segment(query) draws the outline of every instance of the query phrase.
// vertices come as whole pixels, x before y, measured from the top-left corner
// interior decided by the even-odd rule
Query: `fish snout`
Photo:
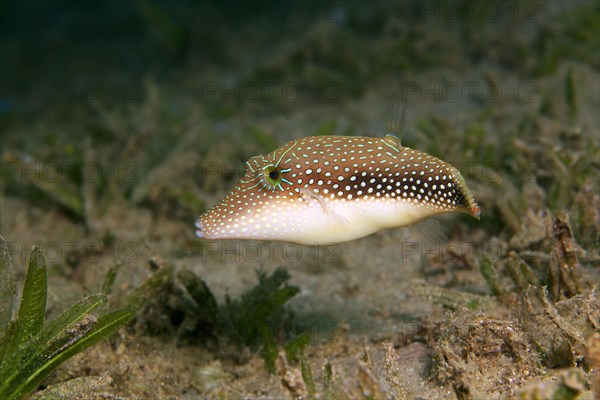
[[[206,232],[202,223],[201,218],[199,218],[195,221],[195,225],[197,229],[196,231],[196,235],[197,237],[206,239],[207,237]]]

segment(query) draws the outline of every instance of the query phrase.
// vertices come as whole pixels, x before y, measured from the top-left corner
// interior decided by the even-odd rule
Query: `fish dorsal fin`
[[[396,136],[391,134],[387,134],[382,140],[383,140],[385,144],[393,148],[395,151],[400,152],[400,151],[402,147],[400,141]]]
[[[385,133],[390,136],[394,137],[397,143],[397,147],[401,149],[401,139],[403,135],[404,129],[406,110],[407,105],[400,100],[396,100],[391,103],[388,107],[386,114],[386,118]]]

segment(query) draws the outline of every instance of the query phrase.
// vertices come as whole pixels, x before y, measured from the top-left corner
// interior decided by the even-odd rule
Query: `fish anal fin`
[[[427,219],[415,225],[418,230],[420,231],[424,238],[425,238],[431,242],[440,243],[445,243],[449,241],[448,237],[444,231],[439,221],[435,219]]]

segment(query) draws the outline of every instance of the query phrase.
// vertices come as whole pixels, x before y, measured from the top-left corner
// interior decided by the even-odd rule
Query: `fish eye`
[[[277,167],[273,166],[268,166],[264,171],[264,175],[269,184],[270,184],[274,186],[280,185],[279,184],[282,178],[282,174],[281,172]]]

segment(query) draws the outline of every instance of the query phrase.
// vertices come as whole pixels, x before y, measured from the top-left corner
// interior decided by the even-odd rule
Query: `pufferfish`
[[[459,171],[450,164],[428,154],[402,145],[395,135],[387,135],[383,138],[334,136],[314,136],[292,140],[269,154],[251,157],[245,164],[245,174],[237,185],[221,201],[199,217],[196,223],[198,237],[206,239],[247,239],[285,241],[308,245],[328,244],[348,241],[366,236],[382,229],[408,226],[435,215],[456,211],[466,212],[479,220],[480,209]]]

